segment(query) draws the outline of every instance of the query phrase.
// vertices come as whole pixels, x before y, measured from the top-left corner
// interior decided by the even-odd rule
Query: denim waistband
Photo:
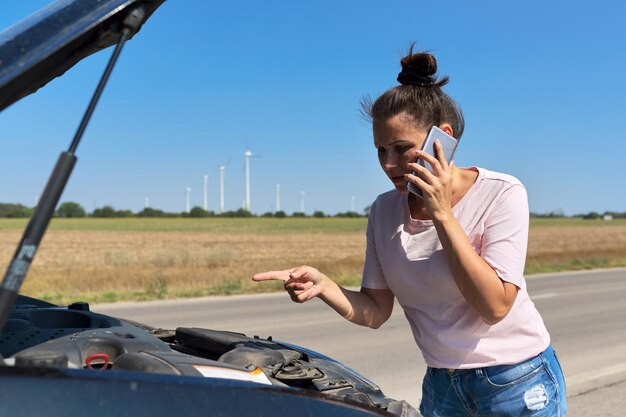
[[[443,372],[447,373],[451,376],[461,375],[469,372],[481,374],[486,367],[470,368],[452,369],[454,368],[439,368],[427,367],[427,372],[431,374]],[[513,364],[503,364],[489,365],[492,366],[503,366],[521,365],[541,358],[541,356],[545,355],[553,350],[552,345],[548,345],[548,347],[542,352],[537,355]]]

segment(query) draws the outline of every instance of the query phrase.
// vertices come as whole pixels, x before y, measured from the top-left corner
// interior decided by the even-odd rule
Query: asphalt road
[[[399,399],[405,399],[415,406],[419,404],[421,380],[425,367],[400,307],[397,304],[389,321],[376,331],[347,323],[318,299],[302,304],[295,304],[283,293],[149,302],[93,305],[91,310],[141,322],[161,328],[194,327],[236,331],[250,335],[268,336],[319,351],[343,362],[378,384],[386,395]],[[601,416],[623,416],[626,403],[626,268],[531,276],[527,278],[529,292],[545,321],[565,373],[568,386],[569,417]]]

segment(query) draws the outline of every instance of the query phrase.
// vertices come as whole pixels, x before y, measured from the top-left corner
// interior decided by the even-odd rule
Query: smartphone
[[[435,156],[434,145],[435,141],[439,140],[443,148],[443,149],[447,163],[449,163],[452,159],[459,141],[434,125],[430,130],[424,143],[421,150],[431,155]],[[422,192],[420,188],[409,181],[407,184],[407,189],[412,193],[422,198]],[[426,168],[432,173],[433,171],[431,165],[419,157],[416,162]],[[417,175],[414,171],[413,175]]]

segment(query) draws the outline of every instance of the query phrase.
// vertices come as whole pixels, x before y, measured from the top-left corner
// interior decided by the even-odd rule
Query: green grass
[[[365,231],[367,218],[206,218],[115,218],[111,219],[97,218],[63,219],[56,218],[51,221],[49,228],[54,230],[117,231],[150,232],[213,232],[236,233],[268,233],[272,234],[293,233],[304,231],[336,232],[336,233]],[[578,218],[533,218],[530,223],[531,227],[560,226],[610,227],[620,225],[626,225],[626,219],[616,219],[611,221],[595,220],[585,220]],[[24,230],[29,219],[20,219],[0,218],[0,230]]]
[[[602,268],[621,267],[626,266],[626,258],[622,259],[613,259],[602,257],[589,257],[582,259],[572,259],[566,262],[544,264],[530,261],[526,263],[525,274],[527,275],[540,273],[561,272],[566,271],[585,270]]]
[[[609,227],[622,225],[626,225],[626,219],[615,219],[610,221],[606,221],[601,219],[589,220],[585,220],[581,218],[532,218],[530,222],[530,227],[558,226],[563,227],[572,226],[601,227]]]
[[[109,231],[156,232],[201,232],[242,233],[259,233],[278,234],[319,231],[326,233],[337,233],[365,231],[367,218],[219,218],[157,218],[116,218],[112,219],[92,218],[62,219],[56,218],[51,221],[49,230]],[[28,219],[0,219],[0,230],[24,230]]]
[[[276,282],[269,282],[261,286],[249,283],[244,285],[239,281],[226,282],[203,288],[196,288],[169,290],[164,282],[157,281],[142,291],[102,291],[84,292],[69,294],[60,293],[60,292],[30,295],[35,297],[54,304],[61,305],[68,305],[78,300],[90,303],[107,303],[123,301],[145,301],[184,298],[191,298],[222,295],[228,295],[247,294],[265,292],[274,292],[283,291],[282,283]],[[343,285],[350,286],[358,286],[361,282],[355,278],[353,281],[340,283]]]

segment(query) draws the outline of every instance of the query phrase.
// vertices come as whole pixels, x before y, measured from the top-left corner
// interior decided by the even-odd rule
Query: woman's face
[[[427,131],[415,127],[411,116],[403,112],[386,120],[373,122],[373,128],[374,144],[378,151],[378,156],[379,162],[384,172],[392,182],[398,191],[407,192],[407,181],[403,175],[412,171],[406,165],[416,160],[416,151],[420,150],[427,135]]]

